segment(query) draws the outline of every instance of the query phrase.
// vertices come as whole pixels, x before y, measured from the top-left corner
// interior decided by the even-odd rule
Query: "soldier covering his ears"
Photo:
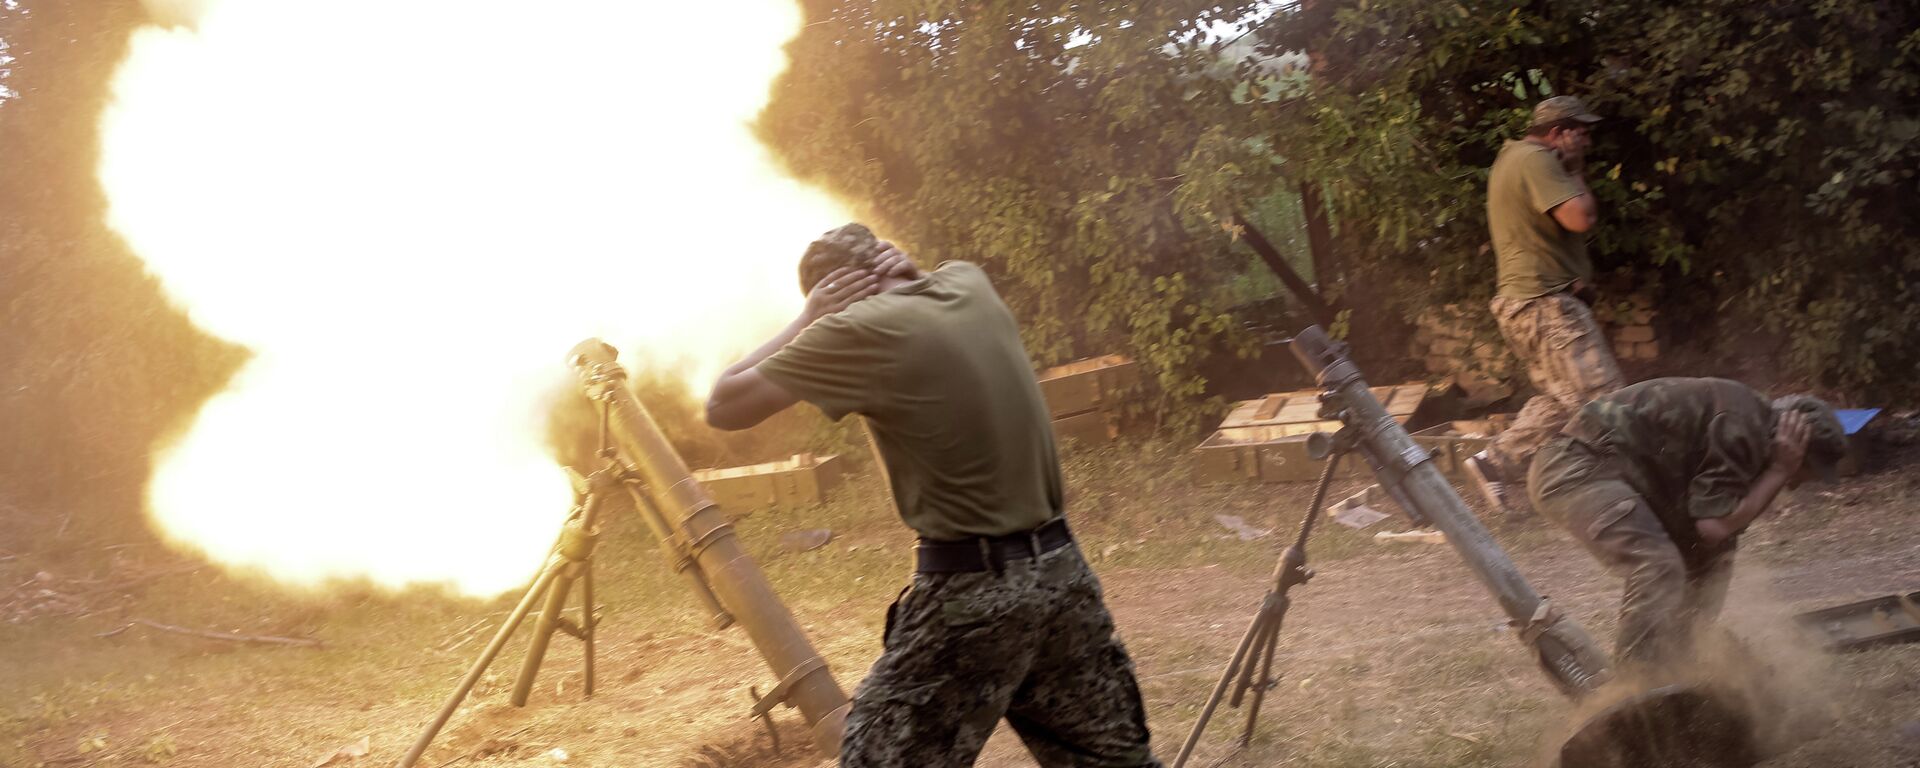
[[[1539,393],[1528,400],[1509,429],[1497,435],[1488,449],[1466,461],[1468,473],[1495,509],[1516,516],[1526,491],[1520,487],[1535,452],[1587,401],[1622,387],[1625,380],[1589,306],[1593,268],[1587,254],[1586,239],[1598,220],[1597,204],[1583,177],[1592,126],[1601,120],[1574,96],[1558,96],[1538,103],[1526,136],[1505,142],[1489,174],[1487,212],[1491,239],[1498,263],[1499,285],[1489,307],[1511,351],[1527,366],[1527,375]]]
[[[804,399],[833,420],[859,413],[871,429],[900,515],[919,536],[916,574],[888,611],[883,654],[856,691],[841,751],[844,766],[967,766],[1004,716],[1041,766],[1156,766],[1134,670],[1102,598],[1101,588],[1066,527],[1060,469],[1048,414],[1014,319],[979,266],[951,261],[928,273],[860,224],[850,224],[828,232],[808,247],[798,269],[807,309],[781,333],[721,375],[707,404],[707,420],[718,429],[745,429]]]

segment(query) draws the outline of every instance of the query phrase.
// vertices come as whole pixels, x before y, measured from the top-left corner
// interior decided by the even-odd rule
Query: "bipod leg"
[[[583,695],[590,698],[594,694],[595,674],[595,628],[597,624],[595,608],[592,569],[590,560],[582,563],[582,593],[584,602],[581,625],[584,659],[584,684]]]
[[[1260,630],[1255,637],[1237,674],[1233,690],[1228,699],[1228,706],[1236,708],[1240,706],[1247,690],[1253,686],[1253,680],[1258,661],[1267,648],[1271,647],[1277,636],[1277,628],[1273,620],[1276,593],[1270,592],[1264,596],[1258,615]]]
[[[1231,684],[1235,680],[1255,641],[1263,631],[1268,618],[1264,610],[1257,613],[1240,641],[1230,662],[1217,683],[1173,764],[1174,768],[1182,768],[1194,749],[1211,717]]]
[[[530,692],[554,632],[559,629],[572,581],[578,576],[571,571],[577,571],[579,564],[575,562],[568,562],[557,568],[561,572],[548,589],[541,613],[537,620],[528,647],[526,656],[512,692],[511,701],[515,707],[524,707],[530,696]]]
[[[1292,586],[1305,583],[1314,575],[1306,566],[1306,546],[1332,480],[1353,433],[1344,428],[1341,435],[1312,434],[1308,441],[1309,454],[1318,459],[1326,459],[1317,487],[1293,545],[1284,550],[1275,567],[1273,585],[1264,597],[1257,613],[1240,642],[1231,661],[1211,694],[1173,764],[1173,768],[1183,768],[1229,685],[1235,685],[1231,706],[1238,706],[1249,688],[1254,689],[1254,701],[1248,712],[1247,726],[1239,744],[1243,747],[1250,742],[1253,725],[1267,689],[1272,686],[1271,667],[1283,619],[1290,604],[1288,593]],[[1258,684],[1254,680],[1254,664],[1260,667]]]
[[[533,605],[547,590],[565,563],[560,557],[550,557],[548,562],[520,601],[502,624],[500,628],[432,722],[398,764],[396,768],[407,768],[413,766],[467,696],[485,671],[496,658],[514,632],[521,624]]]
[[[610,419],[610,392],[594,398],[599,407],[598,454],[603,464],[577,491],[577,506],[579,510],[580,529],[584,532],[584,546],[566,550],[562,553],[577,560],[582,587],[583,605],[578,635],[583,644],[584,697],[591,698],[594,692],[596,651],[595,638],[597,622],[591,555],[593,544],[598,532],[597,523],[600,501],[608,490],[622,486],[626,471],[619,461],[609,433]]]
[[[1259,680],[1252,684],[1253,698],[1247,710],[1245,727],[1239,743],[1243,748],[1250,745],[1259,712],[1267,691],[1275,686],[1271,670],[1274,657],[1277,651],[1278,640],[1288,605],[1288,598],[1282,594],[1277,596],[1278,607],[1273,611],[1264,648],[1256,650],[1254,658],[1260,662]],[[1247,669],[1249,678],[1252,673],[1253,663],[1249,661]]]
[[[561,629],[586,641],[585,630],[566,621],[564,612],[573,581],[588,573],[587,567],[597,538],[594,522],[599,496],[590,490],[582,492],[577,514],[564,525],[553,552],[563,563],[557,567],[558,574],[549,590],[528,647],[527,654],[510,699],[515,707],[525,706],[535,679],[555,631]],[[591,602],[587,610],[587,621],[591,622]]]

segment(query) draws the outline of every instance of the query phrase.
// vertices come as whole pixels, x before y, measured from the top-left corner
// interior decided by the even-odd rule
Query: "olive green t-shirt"
[[[1584,234],[1563,230],[1550,214],[1551,209],[1585,192],[1584,186],[1568,172],[1552,149],[1526,141],[1508,140],[1499,153],[1489,175],[1487,212],[1492,244],[1497,259],[1499,296],[1524,300],[1564,290],[1575,280],[1591,280],[1592,272]]]
[[[937,540],[1003,535],[1033,528],[1063,514],[1062,482],[1049,417],[1014,319],[979,266],[950,261],[919,280],[857,302],[844,311],[819,319],[757,367],[757,371],[836,421],[854,412],[869,423],[903,520],[923,538]]]

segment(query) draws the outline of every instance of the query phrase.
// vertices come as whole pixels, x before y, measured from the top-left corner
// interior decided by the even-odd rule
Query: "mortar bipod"
[[[1318,483],[1292,544],[1284,550],[1276,563],[1272,581],[1246,631],[1173,762],[1173,768],[1184,768],[1219,704],[1231,688],[1230,707],[1240,707],[1249,691],[1252,695],[1237,748],[1249,747],[1266,693],[1278,686],[1272,666],[1284,620],[1291,605],[1290,589],[1309,582],[1315,574],[1307,565],[1307,545],[1342,456],[1355,446],[1355,429],[1345,426],[1332,437],[1318,432],[1308,437],[1308,451],[1315,459],[1324,461]]]
[[[585,695],[592,696],[594,680],[594,630],[599,621],[593,600],[590,562],[598,534],[595,523],[599,505],[614,475],[605,469],[585,478],[569,470],[576,501],[549,556],[521,598],[437,714],[398,763],[398,768],[408,768],[416,763],[537,604],[543,607],[512,695],[515,706],[525,705],[553,631],[563,631],[584,641]],[[580,622],[566,621],[562,615],[568,591],[574,579],[582,582],[583,609]]]

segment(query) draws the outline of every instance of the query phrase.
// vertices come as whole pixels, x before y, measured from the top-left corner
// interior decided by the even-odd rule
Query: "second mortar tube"
[[[1606,656],[1576,621],[1551,607],[1530,585],[1422,449],[1374,397],[1356,365],[1345,355],[1345,345],[1334,342],[1316,325],[1301,332],[1292,342],[1293,353],[1316,378],[1325,399],[1343,409],[1341,421],[1359,433],[1359,447],[1367,456],[1383,486],[1389,487],[1397,501],[1417,507],[1411,511],[1440,530],[1469,568],[1498,601],[1523,641],[1533,648],[1543,668],[1563,691],[1576,697],[1594,691],[1610,677]]]

